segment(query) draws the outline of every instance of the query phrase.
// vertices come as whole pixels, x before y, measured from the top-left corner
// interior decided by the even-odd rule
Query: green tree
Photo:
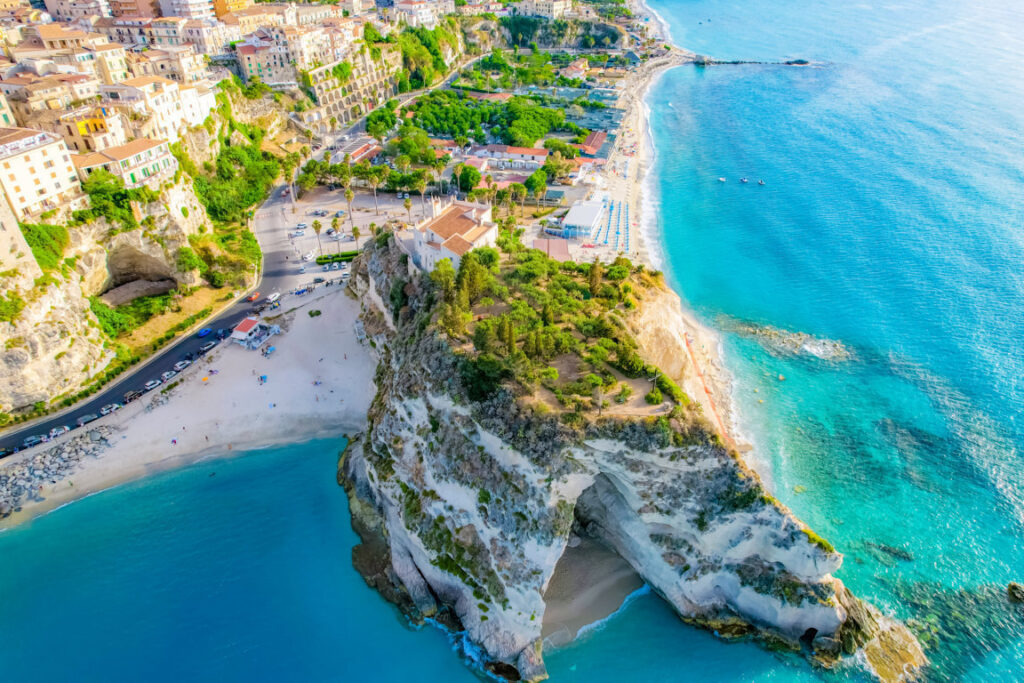
[[[358,226],[353,226],[351,231],[354,239],[356,243],[356,247],[358,250],[358,242],[360,235],[360,231]]]
[[[596,296],[602,280],[602,267],[600,262],[595,260],[591,265],[588,277],[589,288],[592,296]]]
[[[354,214],[352,208],[352,201],[354,197],[354,191],[350,188],[346,188],[344,196],[346,200],[349,213],[350,223],[354,228]]]
[[[420,193],[421,195],[421,209],[422,207],[424,217],[426,216],[425,197],[425,192],[427,185],[427,181],[424,175],[420,172],[414,179],[411,184],[412,189]]]
[[[312,227],[314,232],[317,238],[318,245],[318,249],[321,255],[323,255],[322,247],[320,239],[320,235],[322,226],[319,220],[313,220]]]
[[[412,223],[411,210],[412,203],[410,198],[406,197],[403,203],[404,208],[407,210],[410,225]]]
[[[409,156],[405,154],[402,154],[395,158],[395,166],[402,174],[406,174],[411,165],[411,160]]]
[[[519,201],[521,210],[523,210],[523,206],[528,192],[526,186],[517,182],[510,185],[509,189],[514,200]]]
[[[453,296],[456,278],[456,274],[450,259],[446,258],[437,263],[430,275],[431,281],[441,288],[445,301],[451,301]]]

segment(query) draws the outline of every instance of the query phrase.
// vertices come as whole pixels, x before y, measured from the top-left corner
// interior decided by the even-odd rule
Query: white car
[[[192,363],[188,359],[183,359],[173,365],[173,369],[178,372],[180,372],[186,368]]]
[[[103,406],[100,411],[101,415],[107,415],[114,412],[122,407],[119,403],[113,403]]]
[[[53,439],[71,430],[67,425],[52,428],[49,433],[49,438]]]
[[[276,292],[274,292],[267,297],[267,301],[268,303],[272,303],[276,301],[280,298],[280,293]]]
[[[177,375],[177,372],[171,370],[165,372],[161,374],[161,379],[165,382],[171,379]]]
[[[303,255],[302,259],[305,261],[312,261],[314,258],[314,252],[311,251],[304,255]]]
[[[300,223],[296,225],[296,229],[299,230],[303,230],[307,228],[309,226],[305,223]]]

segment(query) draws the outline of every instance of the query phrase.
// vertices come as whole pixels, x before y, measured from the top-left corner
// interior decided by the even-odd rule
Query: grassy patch
[[[66,227],[62,225],[34,224],[21,223],[20,228],[40,268],[46,271],[56,270],[61,264],[64,252],[70,241],[69,233]]]

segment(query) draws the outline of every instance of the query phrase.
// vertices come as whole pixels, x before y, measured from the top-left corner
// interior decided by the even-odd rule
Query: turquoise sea
[[[654,0],[679,45],[719,58],[767,61],[806,58],[811,68],[751,65],[675,69],[653,87],[649,100],[658,159],[650,193],[666,270],[692,309],[721,334],[745,436],[755,444],[757,463],[779,497],[847,555],[839,575],[855,592],[928,631],[936,680],[1024,680],[1024,617],[1005,606],[1005,582],[1024,578],[1024,312],[1024,9],[1013,1],[904,0],[892,3]],[[109,681],[406,680],[473,681],[447,635],[430,627],[414,631],[353,572],[346,497],[334,480],[338,443],[322,441],[196,465],[95,495],[0,536],[0,681]],[[853,666],[828,676],[749,644],[726,644],[681,624],[655,597],[644,593],[575,643],[546,655],[553,681],[802,681],[863,678]],[[788,353],[748,330],[765,325],[842,342],[852,355],[841,362]]]

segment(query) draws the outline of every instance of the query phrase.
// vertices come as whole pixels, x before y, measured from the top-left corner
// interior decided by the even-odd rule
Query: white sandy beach
[[[373,380],[376,363],[368,348],[359,344],[353,327],[360,305],[340,288],[321,288],[316,295],[285,300],[284,309],[300,306],[276,320],[285,331],[269,341],[277,350],[268,358],[227,341],[179,375],[180,383],[164,395],[157,390],[93,424],[111,426],[110,445],[95,458],[84,458],[71,475],[53,484],[46,482],[41,490],[42,502],[28,501],[20,511],[0,521],[0,528],[13,526],[74,500],[118,484],[210,457],[222,457],[234,452],[360,431],[375,391]],[[68,437],[4,460],[3,467],[11,467],[73,437]],[[321,316],[309,317],[308,310],[321,310]],[[260,375],[268,376],[265,385],[257,382]]]

